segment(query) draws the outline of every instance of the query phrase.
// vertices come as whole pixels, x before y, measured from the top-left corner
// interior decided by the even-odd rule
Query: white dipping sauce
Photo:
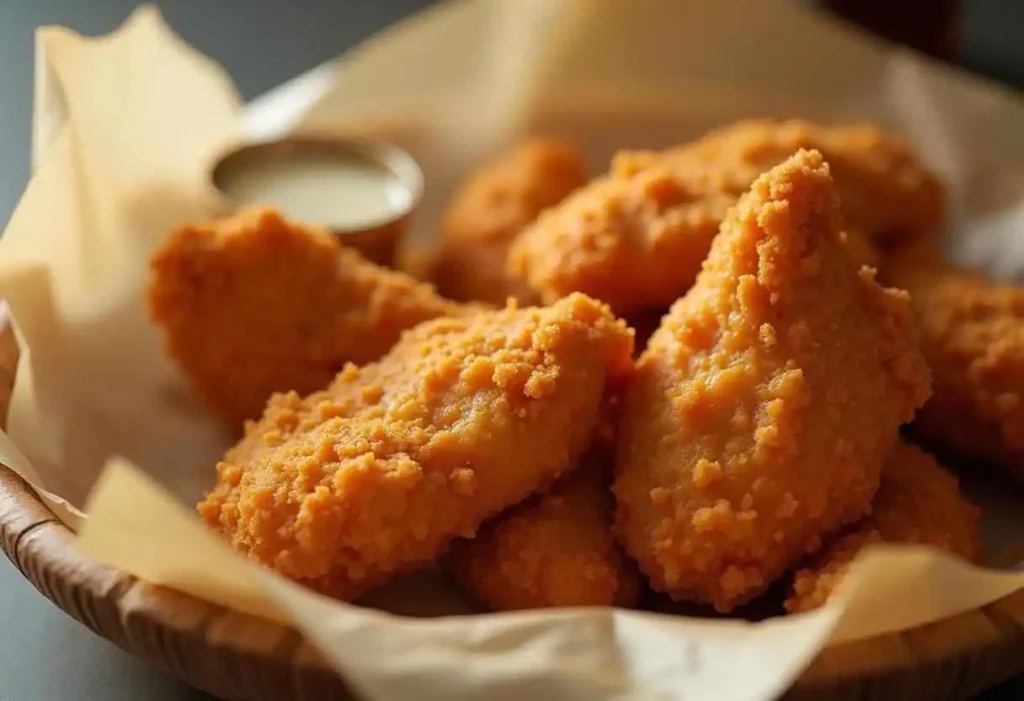
[[[359,154],[298,152],[293,154],[256,159],[232,169],[227,174],[220,186],[237,205],[273,205],[286,216],[307,223],[335,230],[362,229],[388,221],[405,211],[410,205],[411,193],[398,177],[383,166]]]

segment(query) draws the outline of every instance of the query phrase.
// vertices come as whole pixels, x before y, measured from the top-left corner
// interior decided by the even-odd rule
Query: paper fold
[[[980,265],[999,260],[1004,275],[1024,270],[1024,249],[1006,233],[1020,230],[1024,200],[1024,105],[1002,91],[873,42],[793,6],[756,0],[644,0],[624,5],[579,0],[461,1],[419,14],[243,111],[224,72],[181,42],[150,7],[141,9],[111,36],[88,40],[58,28],[39,31],[32,178],[0,244],[0,293],[13,311],[22,350],[0,459],[34,484],[62,520],[79,531],[85,554],[147,580],[298,627],[357,689],[377,699],[523,698],[604,699],[770,699],[782,692],[823,645],[904,629],[990,603],[1023,586],[1024,574],[973,568],[925,549],[876,549],[859,561],[841,600],[815,613],[756,623],[610,610],[580,610],[412,618],[326,600],[245,561],[200,524],[190,506],[213,479],[212,466],[230,439],[187,391],[146,317],[143,300],[148,251],[177,223],[209,215],[216,206],[205,173],[213,154],[243,134],[265,138],[290,127],[366,131],[397,140],[411,150],[424,168],[429,186],[416,228],[420,242],[432,239],[439,211],[460,177],[515,135],[532,129],[565,134],[579,140],[595,170],[618,148],[674,145],[733,119],[754,116],[861,117],[904,130],[951,186],[957,216],[951,228],[950,249]],[[1024,555],[1024,523],[1015,485],[1000,485],[988,520],[990,543]],[[400,607],[414,613],[464,611],[441,595]],[[429,575],[405,591],[452,591],[445,581]]]

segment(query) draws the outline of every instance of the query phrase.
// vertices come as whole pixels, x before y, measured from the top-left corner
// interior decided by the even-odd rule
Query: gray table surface
[[[242,92],[248,99],[335,55],[375,31],[427,4],[430,0],[308,0],[286,3],[275,0],[168,0],[157,2],[173,26],[189,41],[221,62],[235,78]],[[115,648],[70,619],[36,592],[7,560],[0,558],[0,701],[197,701],[210,698]],[[0,0],[0,96],[4,109],[0,122],[0,220],[6,221],[24,186],[28,172],[34,27],[59,23],[86,34],[103,34],[118,24],[135,4],[136,0]],[[1024,78],[1024,57],[1019,41],[1024,4],[1015,0],[976,0],[967,4],[967,64],[1019,84]],[[983,697],[984,701],[1024,698],[1023,677]]]

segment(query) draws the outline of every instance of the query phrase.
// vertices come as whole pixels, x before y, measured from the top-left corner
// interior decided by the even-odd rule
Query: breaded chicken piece
[[[620,314],[630,314],[646,308],[667,307],[689,288],[727,211],[736,203],[736,196],[705,185],[695,171],[681,169],[671,161],[650,162],[644,154],[621,153],[615,157],[610,174],[594,180],[542,214],[515,239],[508,253],[509,273],[525,282],[545,302],[573,291],[583,291],[610,304]]]
[[[450,571],[466,591],[493,610],[511,610],[568,606],[607,606],[632,607],[638,602],[642,588],[642,581],[635,567],[624,555],[612,532],[613,499],[609,487],[609,461],[597,451],[590,451],[580,466],[546,493],[512,508],[484,526],[474,539],[454,541],[448,563]]]
[[[253,209],[221,221],[183,227],[173,233],[152,258],[149,300],[151,316],[163,329],[168,353],[185,372],[195,392],[213,409],[236,425],[259,416],[272,393],[292,390],[304,394],[325,387],[346,362],[361,364],[379,359],[397,341],[402,331],[424,320],[460,312],[460,306],[438,296],[430,285],[372,264],[353,251],[339,246],[337,238],[324,231],[286,220],[272,209]]]
[[[515,241],[509,255],[510,270],[548,301],[577,290],[606,301],[620,315],[646,307],[667,307],[690,287],[727,212],[760,174],[805,147],[820,150],[828,159],[842,205],[845,226],[876,240],[887,241],[931,231],[940,226],[946,208],[942,185],[917,162],[904,142],[869,126],[822,127],[799,121],[775,122],[749,121],[718,130],[693,143],[663,152],[626,152],[616,155],[608,175],[597,179],[539,217]]]
[[[982,551],[979,527],[980,510],[961,494],[957,478],[941,466],[929,455],[915,446],[900,442],[883,468],[879,490],[872,506],[871,514],[826,548],[809,566],[795,573],[790,594],[785,603],[786,610],[792,613],[811,610],[822,606],[837,589],[862,548],[874,543],[896,543],[930,545],[971,562],[978,562]]]
[[[929,373],[918,351],[906,294],[878,286],[870,269],[855,270],[840,239],[838,203],[829,168],[818,151],[802,151],[758,179],[727,220],[694,287],[670,309],[639,360],[622,414],[614,491],[618,502],[616,528],[622,542],[655,588],[677,599],[711,604],[724,613],[753,598],[808,553],[818,550],[824,536],[864,516],[877,489],[880,469],[896,441],[898,429],[929,394]]]
[[[476,299],[501,306],[509,296],[517,296],[524,302],[533,295],[527,288],[506,274],[506,258],[509,245],[522,228],[533,221],[542,210],[558,203],[587,180],[586,169],[581,155],[572,144],[559,140],[535,137],[520,142],[471,175],[453,197],[443,221],[435,281],[441,293],[453,299],[467,301]]]
[[[861,231],[872,240],[886,243],[936,233],[946,214],[946,194],[944,186],[919,160],[905,139],[869,124],[847,124],[828,127],[800,120],[781,121],[748,120],[711,132],[693,145],[677,149],[671,157],[678,157],[679,153],[710,165],[731,164],[719,173],[732,183],[722,187],[740,194],[763,172],[778,164],[800,149],[820,150],[828,163],[840,198],[844,226]]]
[[[958,269],[940,260],[937,254],[922,247],[910,247],[889,257],[884,270],[889,283],[908,290],[920,330],[922,351],[933,371],[935,392],[915,418],[914,429],[922,437],[964,455],[993,462],[1024,481],[1024,288],[996,283],[980,275]]]
[[[631,370],[632,332],[604,306],[582,295],[573,295],[548,308],[516,308],[426,322],[407,332],[381,362],[360,368],[349,364],[328,388],[300,400],[294,393],[273,398],[261,421],[248,424],[246,437],[217,465],[218,483],[198,508],[206,522],[223,533],[236,549],[286,575],[333,596],[350,600],[391,576],[437,558],[454,537],[472,537],[482,522],[557,480],[587,447],[597,424],[605,385]]]

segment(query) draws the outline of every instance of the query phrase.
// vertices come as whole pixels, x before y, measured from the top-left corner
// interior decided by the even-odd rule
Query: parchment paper
[[[217,206],[204,175],[213,153],[238,138],[245,124],[262,137],[295,125],[318,129],[371,131],[402,141],[422,163],[429,183],[415,238],[424,243],[455,180],[518,133],[533,130],[567,132],[581,142],[597,171],[616,148],[672,145],[734,118],[750,116],[865,117],[905,131],[951,186],[956,207],[950,248],[977,264],[1001,262],[1004,275],[1024,268],[1024,255],[1006,238],[1024,204],[1024,105],[1005,92],[876,44],[790,6],[758,0],[649,0],[604,4],[588,0],[469,0],[435,8],[396,27],[264,101],[245,117],[227,76],[172,35],[152,8],[140,10],[114,35],[90,41],[56,28],[39,32],[32,179],[0,243],[0,293],[12,308],[23,351],[0,458],[27,478],[74,529],[86,554],[147,580],[299,627],[359,691],[379,699],[768,699],[784,690],[822,645],[906,628],[975,608],[1024,586],[1024,574],[973,568],[924,548],[877,548],[860,559],[842,599],[812,614],[753,623],[614,610],[585,609],[477,616],[444,581],[429,573],[394,583],[372,601],[393,613],[324,600],[240,558],[199,523],[190,505],[213,480],[212,466],[229,439],[189,396],[144,315],[141,299],[148,252],[174,224],[208,215]],[[1024,493],[987,476],[968,486],[987,509],[986,537],[997,565],[1015,564],[1024,550]]]

